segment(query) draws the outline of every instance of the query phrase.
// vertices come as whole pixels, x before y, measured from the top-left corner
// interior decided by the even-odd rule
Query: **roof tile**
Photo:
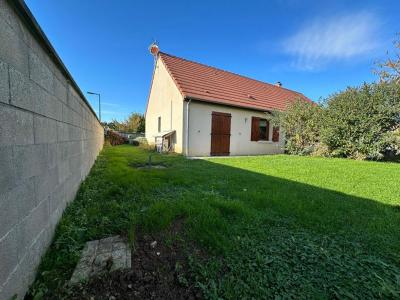
[[[233,106],[249,108],[261,110],[284,110],[289,103],[298,99],[313,102],[301,93],[236,74],[174,56],[159,51],[159,55],[183,96],[187,98]]]

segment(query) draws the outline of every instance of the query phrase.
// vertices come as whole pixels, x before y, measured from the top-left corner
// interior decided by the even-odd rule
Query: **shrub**
[[[347,157],[358,159],[382,159],[388,150],[396,151],[396,137],[394,131],[400,124],[400,85],[393,83],[382,82],[380,83],[366,84],[357,88],[349,88],[342,92],[331,96],[327,101],[323,116],[323,121],[320,132],[321,138],[321,142],[327,146],[332,156]]]
[[[385,134],[384,139],[387,145],[388,145],[384,152],[385,156],[385,158],[390,159],[395,159],[395,158],[400,156],[400,127],[396,129]]]
[[[342,157],[376,160],[387,158],[391,159],[400,156],[400,85],[393,81],[368,84],[364,84],[360,87],[346,89],[329,97],[322,106],[313,104],[301,100],[291,103],[283,113],[275,113],[272,121],[276,116],[280,124],[286,131],[286,151],[290,154]]]
[[[120,145],[128,142],[128,140],[115,132],[111,130],[110,129],[107,133],[106,139],[107,137],[109,141],[112,146]]]
[[[310,102],[306,102],[303,100],[298,100],[287,106],[285,113],[280,114],[279,121],[280,125],[285,129],[286,139],[286,151],[291,154],[295,154],[306,155],[312,153],[316,144],[318,143],[320,133],[319,133],[322,117],[322,107]]]

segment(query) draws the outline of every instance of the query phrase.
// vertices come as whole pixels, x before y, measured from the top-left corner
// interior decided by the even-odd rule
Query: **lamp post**
[[[101,98],[100,93],[90,92],[88,90],[87,94],[93,95],[97,95],[98,96],[99,104],[99,119],[101,123],[101,100],[100,100]]]

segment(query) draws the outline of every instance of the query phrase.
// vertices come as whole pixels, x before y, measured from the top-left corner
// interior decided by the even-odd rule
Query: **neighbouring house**
[[[155,59],[152,81],[145,115],[146,125],[146,138],[149,144],[155,145],[159,148],[184,154],[188,156],[215,156],[272,154],[283,153],[284,139],[284,131],[270,124],[268,117],[274,110],[284,110],[288,103],[297,99],[310,100],[302,94],[282,87],[280,83],[270,84],[174,56],[158,51],[158,46],[154,44],[149,47]]]

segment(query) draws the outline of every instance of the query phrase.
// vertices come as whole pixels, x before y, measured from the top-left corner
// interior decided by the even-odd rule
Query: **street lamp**
[[[93,95],[97,95],[99,100],[99,119],[101,123],[101,106],[100,97],[100,93],[90,92],[88,90],[87,94]]]

